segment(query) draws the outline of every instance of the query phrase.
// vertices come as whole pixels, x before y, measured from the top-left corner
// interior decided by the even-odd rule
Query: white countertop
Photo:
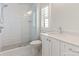
[[[70,34],[66,33],[41,33],[41,35],[43,35],[55,38],[62,41],[69,43],[74,44],[79,46],[79,35]]]

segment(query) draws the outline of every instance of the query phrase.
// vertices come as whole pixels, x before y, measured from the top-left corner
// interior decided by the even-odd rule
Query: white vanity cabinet
[[[54,38],[47,36],[41,36],[42,42],[42,55],[45,56],[58,56],[60,51],[58,50],[60,50],[59,47],[59,41]]]
[[[45,35],[41,35],[42,45],[42,55],[45,56],[79,56],[79,46],[74,44],[74,41],[71,45],[71,40],[70,42],[66,41],[66,38],[65,41],[63,37],[63,40],[61,35],[61,39],[57,37],[57,39],[55,35],[55,37],[53,36]],[[68,40],[68,39],[67,38],[67,40]],[[75,41],[75,43],[76,43],[76,42]]]
[[[48,37],[49,36],[41,36],[42,42],[42,55],[45,56],[51,56],[51,43]]]

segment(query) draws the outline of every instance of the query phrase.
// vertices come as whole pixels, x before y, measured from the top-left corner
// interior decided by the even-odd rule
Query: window
[[[45,19],[45,28],[48,28],[48,19]]]
[[[41,27],[44,28],[48,28],[48,6],[41,9]]]

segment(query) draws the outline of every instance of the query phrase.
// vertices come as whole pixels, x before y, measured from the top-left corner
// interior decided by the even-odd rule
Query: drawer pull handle
[[[47,38],[47,40],[48,40],[48,39]]]
[[[79,51],[75,51],[70,48],[68,49],[71,51],[77,53],[79,53]]]
[[[50,40],[48,38],[47,40],[50,42]]]

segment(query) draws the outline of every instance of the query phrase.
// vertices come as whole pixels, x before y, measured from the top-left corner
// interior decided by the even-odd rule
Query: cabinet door
[[[61,41],[60,46],[60,52],[61,56],[64,56],[66,51],[64,47],[65,47],[64,42]]]
[[[52,43],[51,49],[52,51],[52,56],[59,56],[60,54],[60,41],[54,38],[53,37],[51,41]]]
[[[41,37],[42,41],[42,55],[45,56],[50,56],[51,55],[51,51],[50,48],[51,50],[51,45],[49,44],[51,44],[48,37],[47,36],[43,36]]]

